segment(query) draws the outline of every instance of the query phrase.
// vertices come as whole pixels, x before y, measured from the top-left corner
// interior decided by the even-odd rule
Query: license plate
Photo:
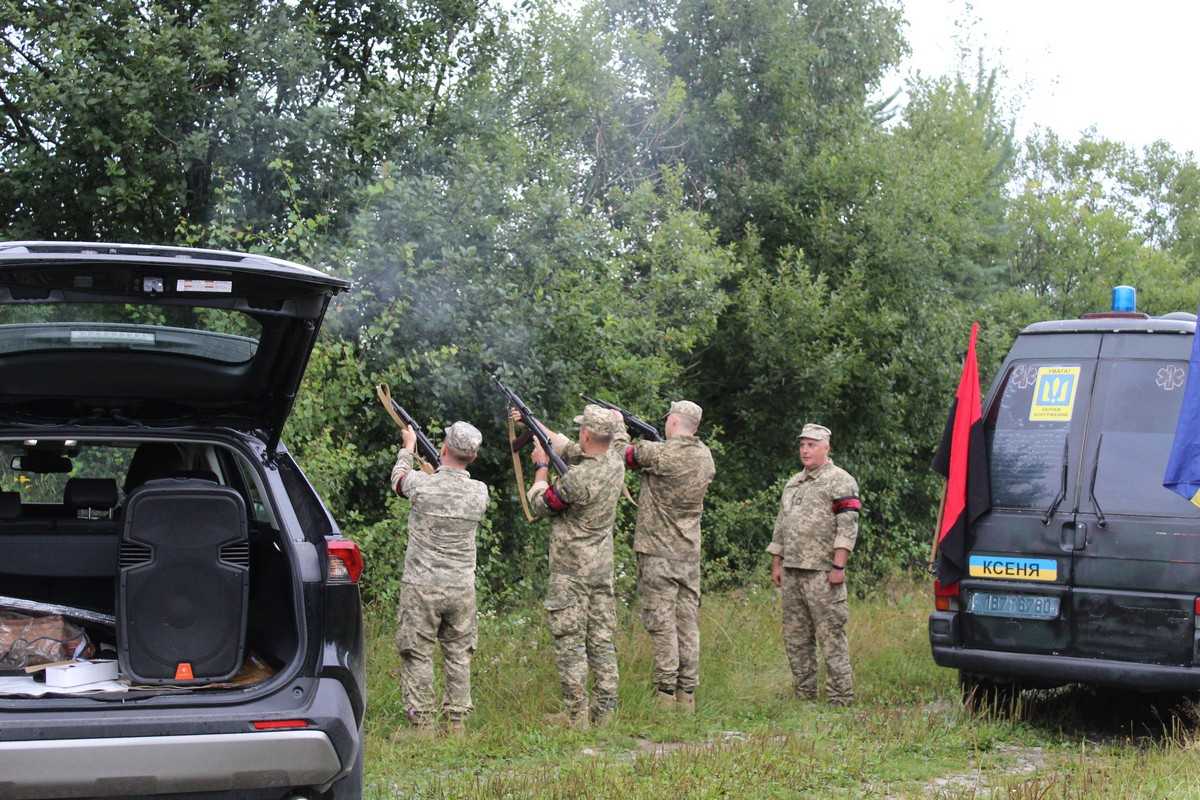
[[[969,613],[980,615],[1029,619],[1053,619],[1058,617],[1060,606],[1060,598],[1048,596],[1017,594],[1006,594],[986,592],[974,592],[969,595],[968,609]]]

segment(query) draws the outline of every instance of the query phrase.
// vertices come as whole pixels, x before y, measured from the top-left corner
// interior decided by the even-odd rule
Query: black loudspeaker
[[[135,682],[144,684],[179,683],[199,684],[228,680],[242,667],[246,635],[249,576],[249,552],[246,505],[237,491],[196,479],[166,479],[147,482],[129,495],[124,511],[124,527],[120,553],[117,605],[119,665],[122,673]]]

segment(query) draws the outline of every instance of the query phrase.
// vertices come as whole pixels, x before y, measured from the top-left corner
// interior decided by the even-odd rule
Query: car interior
[[[129,541],[127,512],[131,499],[151,489],[179,489],[204,494],[207,487],[240,498],[235,507],[245,515],[246,541],[222,548],[219,560],[248,568],[249,580],[244,651],[247,662],[254,661],[260,679],[281,669],[294,658],[299,646],[290,561],[280,542],[280,529],[257,471],[238,450],[213,442],[151,441],[79,441],[66,439],[0,442],[4,460],[0,468],[0,547],[6,555],[0,561],[0,612],[4,612],[6,599],[71,607],[113,617],[114,624],[79,619],[100,657],[115,657],[121,614],[138,612],[120,608],[120,575],[148,557],[147,548]],[[163,547],[188,543],[189,517],[170,520]]]

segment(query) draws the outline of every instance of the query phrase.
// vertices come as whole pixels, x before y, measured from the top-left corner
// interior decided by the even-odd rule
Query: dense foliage
[[[435,432],[458,417],[477,422],[489,446],[474,472],[491,484],[494,504],[480,539],[482,583],[492,603],[536,590],[545,562],[545,532],[521,520],[503,441],[501,401],[489,387],[488,369],[500,369],[554,427],[567,426],[584,390],[656,418],[675,397],[699,400],[719,466],[704,525],[709,585],[738,582],[762,568],[780,484],[797,467],[792,438],[805,419],[833,428],[835,459],[859,477],[866,509],[856,566],[860,590],[885,572],[924,566],[939,486],[926,467],[941,429],[970,321],[982,321],[984,372],[997,363],[1020,325],[1101,307],[1112,283],[1134,283],[1152,314],[1193,307],[1200,287],[1200,167],[1163,143],[1139,152],[1095,135],[1067,142],[1046,131],[1015,142],[997,75],[984,69],[908,83],[902,99],[880,97],[880,84],[906,53],[901,10],[890,0],[592,1],[567,11],[544,2],[494,3],[478,0],[191,0],[0,0],[0,220],[9,238],[134,240],[260,250],[321,265],[355,281],[332,312],[288,430],[288,441],[344,526],[369,552],[368,586],[379,597],[395,591],[404,543],[405,504],[385,487],[398,436],[373,400],[372,384],[382,381]],[[630,508],[622,506],[619,551],[628,588]]]

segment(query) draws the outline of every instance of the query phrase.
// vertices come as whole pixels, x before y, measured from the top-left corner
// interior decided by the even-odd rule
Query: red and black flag
[[[942,586],[957,583],[967,572],[967,533],[969,526],[990,509],[990,482],[981,410],[981,399],[976,349],[979,324],[974,322],[958,386],[939,448],[932,462],[932,468],[947,479],[936,542],[938,552],[937,577]]]

